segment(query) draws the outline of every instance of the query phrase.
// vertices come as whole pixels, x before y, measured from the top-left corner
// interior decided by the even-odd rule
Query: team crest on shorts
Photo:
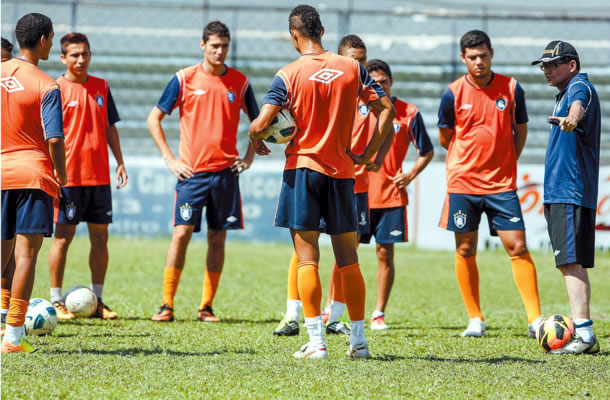
[[[506,108],[507,103],[506,99],[502,98],[498,98],[496,101],[496,105],[499,110],[502,111]]]
[[[180,207],[180,215],[183,220],[186,221],[190,220],[190,219],[192,216],[192,207],[187,203],[186,203]]]
[[[75,217],[76,211],[77,206],[73,203],[71,203],[66,206],[65,212],[68,219],[71,220]]]
[[[367,224],[366,212],[361,212],[360,217],[359,225],[364,226]]]
[[[234,92],[230,91],[227,94],[227,96],[229,103],[233,103],[234,99],[235,101],[235,97],[236,97]]]
[[[367,117],[370,111],[370,108],[365,104],[360,104],[362,105],[359,105],[358,109],[362,116]]]
[[[457,228],[460,229],[464,228],[466,224],[467,219],[467,215],[460,210],[458,212],[453,215],[454,219],[454,223]]]
[[[399,123],[393,122],[393,125],[395,133],[398,133],[399,132],[401,127]]]
[[[97,96],[96,99],[96,101],[99,107],[102,108],[104,105],[104,98],[101,96]]]

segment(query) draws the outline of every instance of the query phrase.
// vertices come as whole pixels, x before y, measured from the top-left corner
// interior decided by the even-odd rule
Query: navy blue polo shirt
[[[544,204],[557,203],[573,204],[593,209],[597,209],[601,123],[600,102],[595,88],[588,80],[587,74],[581,73],[572,78],[569,83],[557,96],[557,100],[552,116],[567,117],[570,106],[579,99],[585,110],[585,114],[577,127],[583,131],[567,133],[554,124],[551,128],[545,161],[544,196]]]

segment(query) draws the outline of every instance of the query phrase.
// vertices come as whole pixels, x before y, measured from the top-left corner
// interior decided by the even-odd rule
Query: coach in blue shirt
[[[598,188],[601,119],[599,98],[594,87],[588,80],[587,74],[580,73],[580,61],[577,51],[571,44],[561,41],[553,41],[547,45],[542,56],[531,64],[539,64],[549,85],[557,87],[559,91],[553,113],[549,120],[552,125],[545,160],[544,196],[545,216],[557,267],[563,273],[577,334],[566,346],[553,352],[564,354],[599,353],[600,345],[593,333],[593,323],[590,319],[589,305],[590,301],[590,286],[587,269],[594,267],[595,239],[595,224]]]

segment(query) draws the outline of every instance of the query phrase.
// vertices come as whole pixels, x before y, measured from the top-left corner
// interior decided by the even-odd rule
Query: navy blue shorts
[[[368,192],[362,193],[355,193],[355,203],[357,219],[357,234],[361,235],[370,233],[371,225],[369,209],[368,204]]]
[[[408,226],[407,221],[406,206],[399,207],[378,209],[374,208],[370,210],[371,229],[370,234],[361,235],[360,243],[370,243],[373,235],[377,244],[386,244],[404,242],[408,242]]]
[[[525,230],[519,198],[515,190],[507,192],[488,195],[475,195],[448,193],[446,197],[439,226],[450,231],[459,233],[474,232],[478,230],[482,213],[485,212],[488,218],[490,234],[497,237],[497,231],[512,230]]]
[[[283,174],[283,180],[274,223],[275,226],[299,230],[317,231],[333,235],[357,231],[357,223],[354,190],[353,192],[354,179],[337,179],[306,168],[285,170]]]
[[[101,185],[97,186],[85,186],[61,187],[62,195],[59,205],[55,210],[55,223],[76,225],[82,221],[97,224],[108,224],[112,222],[112,207],[111,190],[110,185]]]
[[[220,230],[226,230],[243,229],[243,221],[238,176],[229,168],[219,171],[213,172],[200,172],[191,177],[177,182],[175,194],[174,211],[174,225],[195,225],[195,232],[201,231],[201,222],[204,206],[206,210],[206,218],[209,229]]]
[[[2,219],[1,230],[1,240],[12,240],[16,234],[43,234],[46,236],[51,236],[53,229],[53,198],[44,191],[37,189],[11,189],[11,190],[1,190],[1,215]]]
[[[585,268],[594,268],[595,244],[595,232],[596,210],[576,205],[566,204],[545,204],[544,209],[544,214],[547,221],[548,231],[554,253],[556,266],[561,266],[569,264],[579,264]]]

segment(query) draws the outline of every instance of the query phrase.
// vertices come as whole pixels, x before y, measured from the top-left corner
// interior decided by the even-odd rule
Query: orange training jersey
[[[356,106],[359,94],[367,103],[384,95],[379,87],[380,93],[374,88],[376,84],[356,60],[338,55],[328,51],[303,55],[298,60],[281,69],[272,82],[272,86],[264,101],[266,103],[281,105],[290,109],[295,117],[299,130],[296,137],[286,147],[286,169],[307,168],[334,178],[354,178],[354,163],[345,150],[351,148],[351,140]],[[280,86],[282,95],[274,96]]]
[[[89,75],[87,82],[83,84],[69,81],[62,75],[57,81],[61,89],[66,151],[66,167],[68,179],[67,186],[87,186],[110,185],[107,133],[109,125],[107,108],[108,104],[108,85],[105,80]]]
[[[512,126],[515,122],[515,97],[516,79],[495,73],[492,82],[485,88],[480,89],[471,84],[465,76],[448,85],[454,97],[455,131],[450,142],[446,159],[447,189],[448,193],[455,193],[481,195],[500,193],[517,189],[516,184],[517,160]]]
[[[224,75],[218,76],[205,72],[201,63],[180,70],[168,85],[156,107],[168,115],[177,106],[180,111],[180,136],[179,155],[183,162],[192,167],[195,173],[220,171],[231,166],[238,156],[237,143],[237,134],[241,108],[252,117],[256,104],[249,106],[246,93],[251,90],[247,76],[227,66]]]
[[[376,117],[372,114],[368,104],[359,99],[354,121],[351,151],[356,154],[360,154],[364,152],[366,146],[370,140],[374,131],[376,124]],[[368,187],[369,183],[368,172],[365,165],[355,165],[355,174],[354,193],[364,193],[368,192]]]
[[[2,63],[1,72],[1,110],[2,114],[1,161],[1,190],[18,189],[39,189],[56,198],[59,185],[54,176],[54,170],[46,140],[52,137],[63,137],[63,128],[61,124],[60,94],[56,82],[33,64],[17,58]],[[50,124],[45,111],[48,100],[56,96],[57,115],[53,115],[54,123]]]

